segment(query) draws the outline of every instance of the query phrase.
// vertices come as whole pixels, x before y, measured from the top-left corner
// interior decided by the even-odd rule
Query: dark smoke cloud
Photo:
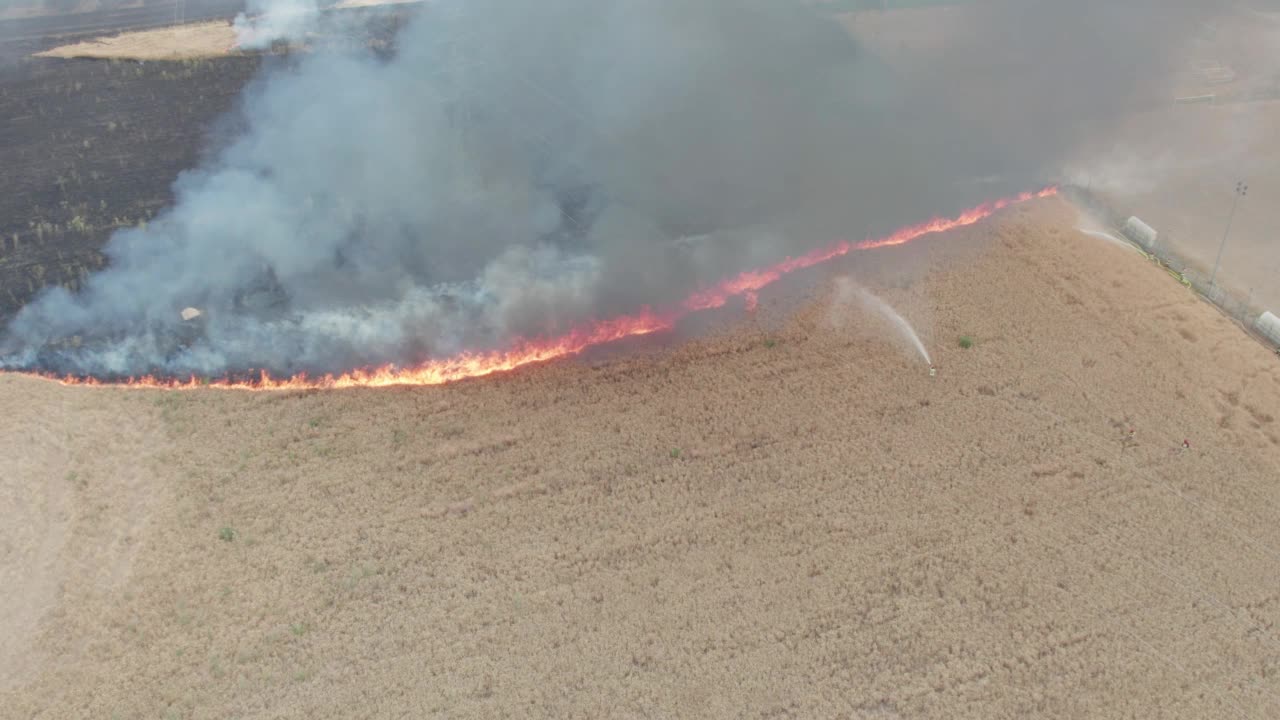
[[[657,0],[603,3],[592,0],[462,0],[430,4],[403,32],[393,59],[336,51],[315,53],[254,83],[242,106],[245,133],[176,181],[176,205],[148,227],[117,233],[106,250],[111,263],[77,294],[51,288],[15,317],[0,348],[7,365],[99,374],[217,373],[248,368],[329,371],[500,345],[513,336],[556,332],[591,317],[678,301],[686,292],[741,269],[845,237],[859,237],[1032,185],[1056,173],[1074,144],[1132,107],[1169,64],[1169,48],[1193,28],[1200,9],[1144,0],[979,3],[954,32],[945,56],[927,64],[889,63],[861,47],[829,17],[786,0]],[[206,311],[195,328],[182,324],[178,313],[189,305]],[[302,21],[270,35],[289,39],[309,30]]]

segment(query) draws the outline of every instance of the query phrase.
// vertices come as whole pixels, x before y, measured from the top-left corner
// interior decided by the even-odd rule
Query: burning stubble
[[[670,307],[753,266],[792,254],[808,257],[834,237],[873,237],[919,217],[948,213],[1055,173],[1080,128],[1122,110],[1127,96],[1115,82],[1089,84],[1091,44],[1034,43],[1058,32],[1059,3],[1035,2],[989,21],[996,36],[1016,28],[1020,39],[992,57],[980,24],[956,46],[957,68],[889,67],[820,12],[785,0],[621,3],[472,0],[426,5],[403,32],[390,59],[352,51],[318,51],[270,73],[247,89],[240,120],[245,131],[175,182],[176,204],[148,227],[119,232],[105,249],[110,264],[75,294],[53,287],[20,312],[0,340],[2,366],[94,375],[218,375],[257,367],[283,375],[420,363],[509,345],[516,337],[552,337],[644,306]],[[1062,124],[1029,122],[1025,110],[1051,100],[1085,109]],[[1107,49],[1109,63],[1173,44],[1167,34],[1149,47],[1136,31],[1122,49]],[[1082,32],[1090,22],[1086,3],[1073,3]],[[203,310],[198,324],[182,320],[181,311],[192,306]],[[1045,88],[1042,75],[1076,80]],[[999,176],[979,187],[963,178]]]
[[[925,236],[971,225],[1011,205],[1056,195],[1055,187],[983,204],[950,219],[939,218],[900,229],[887,236],[855,243],[843,241],[801,256],[729,277],[713,287],[690,295],[680,305],[658,313],[646,308],[640,312],[586,324],[557,337],[518,342],[502,351],[466,353],[405,368],[389,364],[374,368],[359,368],[345,373],[310,376],[304,373],[285,378],[272,377],[266,372],[221,378],[210,382],[204,379],[146,376],[125,378],[104,384],[95,378],[35,374],[67,384],[124,386],[138,388],[258,390],[264,391],[319,388],[331,389],[401,385],[432,385],[508,371],[530,364],[571,356],[597,345],[673,329],[678,321],[691,313],[723,307],[731,298],[741,296],[748,310],[755,309],[758,293],[784,276],[853,253],[903,245]],[[187,308],[182,315],[200,318],[199,310]],[[890,308],[890,317],[899,317]]]

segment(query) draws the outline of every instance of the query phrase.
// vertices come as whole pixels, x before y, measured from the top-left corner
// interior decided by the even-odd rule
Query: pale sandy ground
[[[923,261],[909,272],[869,274],[870,285],[923,323],[940,372],[936,378],[854,307],[833,307],[821,292],[793,314],[767,292],[756,320],[725,312],[716,335],[655,348],[653,338],[609,360],[563,362],[453,386],[307,394],[172,393],[64,388],[32,379],[0,376],[5,511],[2,717],[441,717],[1278,718],[1280,710],[1280,360],[1139,255],[1074,232],[1075,212],[1053,199],[907,248],[878,252],[808,277]],[[1132,426],[1137,446],[1120,443]]]
[[[127,32],[60,46],[35,54],[40,57],[119,59],[138,60],[181,60],[224,56],[236,53],[236,33],[228,20],[176,25],[157,29]],[[385,5],[417,4],[423,0],[345,0],[333,7],[340,9],[347,9]]]
[[[140,31],[132,31],[61,46],[35,54],[41,57],[123,59],[146,60],[177,60],[229,55],[232,51],[237,38],[229,21],[208,21]]]

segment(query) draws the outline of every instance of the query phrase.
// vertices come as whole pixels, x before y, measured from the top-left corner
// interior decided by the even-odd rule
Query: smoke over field
[[[303,55],[263,76],[248,89],[239,112],[243,133],[211,150],[208,161],[175,180],[175,205],[147,227],[118,232],[106,249],[110,264],[75,293],[51,288],[19,313],[0,339],[0,364],[86,374],[217,374],[257,367],[287,373],[401,363],[502,345],[515,337],[556,333],[591,318],[671,303],[736,271],[844,238],[856,239],[1034,185],[1056,172],[1077,141],[1117,118],[1167,67],[1166,52],[1201,14],[1197,7],[1154,2],[981,2],[957,33],[948,62],[927,67],[890,66],[865,50],[829,18],[786,0],[656,0],[645,2],[462,0],[429,4],[402,32],[393,57],[337,50]],[[307,3],[288,0],[286,23],[265,19],[266,36],[288,38],[308,30]],[[186,306],[204,311],[194,322],[181,319]],[[999,176],[997,186],[968,179]]]

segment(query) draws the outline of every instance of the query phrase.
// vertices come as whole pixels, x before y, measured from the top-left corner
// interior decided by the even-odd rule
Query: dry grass
[[[221,20],[124,33],[61,46],[36,54],[41,57],[153,60],[181,60],[223,56],[232,53],[236,38],[231,23]]]
[[[52,589],[23,630],[27,645],[48,650],[0,700],[14,716],[563,717],[1274,717],[1280,714],[1277,591],[1280,372],[1274,357],[1137,255],[1073,232],[1074,213],[1054,201],[929,241],[933,268],[911,288],[880,291],[900,308],[927,298],[938,378],[882,336],[858,333],[863,319],[837,325],[821,296],[797,314],[665,350],[590,364],[566,362],[450,387],[298,394],[152,393],[74,389],[0,376],[0,411],[13,419],[0,468],[16,497],[36,485],[64,495],[64,504],[14,515],[23,538],[48,538],[44,516],[62,517],[66,548],[25,572]],[[149,467],[146,526],[131,533],[127,582],[96,594],[78,559],[94,527],[112,527],[125,487],[105,467]],[[78,500],[64,456],[105,468],[89,482],[109,494]],[[982,340],[964,351],[953,339],[966,332]]]
[[[235,47],[236,36],[230,22],[223,20],[184,24],[155,29],[126,32],[57,47],[35,54],[40,57],[148,60],[186,60],[224,56],[238,52]],[[422,0],[345,0],[334,7],[338,9],[350,9],[383,5],[417,4]]]

